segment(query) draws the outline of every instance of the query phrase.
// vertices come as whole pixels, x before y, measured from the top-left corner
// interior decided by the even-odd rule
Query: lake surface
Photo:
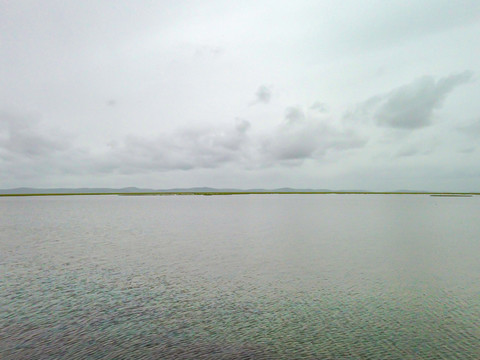
[[[480,359],[480,197],[456,198],[421,195],[237,195],[233,196],[59,196],[0,198],[0,359],[128,359]]]

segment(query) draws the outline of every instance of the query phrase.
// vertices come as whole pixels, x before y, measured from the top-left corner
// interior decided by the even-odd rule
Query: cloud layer
[[[4,112],[0,112],[0,159],[5,162],[8,161],[20,161],[26,159],[33,159],[51,156],[59,152],[65,151],[68,147],[66,140],[48,133],[42,131],[35,120],[27,117],[16,116],[12,114]]]
[[[480,29],[478,0],[440,1],[393,0],[389,2],[346,0],[342,4],[329,1],[244,1],[238,3],[213,0],[204,3],[165,0],[158,2],[139,0],[134,3],[120,1],[115,7],[103,3],[3,2],[0,21],[0,188],[23,186],[136,186],[160,188],[181,186],[364,188],[377,189],[449,187],[466,189],[480,184],[472,170],[479,163],[478,131],[480,84],[473,75],[480,73],[480,47],[476,46]]]
[[[400,87],[393,90],[387,94],[373,98],[369,101],[376,104],[376,109],[373,114],[373,118],[378,125],[383,126],[401,129],[415,129],[425,127],[431,125],[433,120],[434,110],[440,109],[447,95],[451,92],[458,86],[466,83],[472,80],[473,74],[470,70],[465,72],[442,78],[436,81],[430,76],[425,76],[418,79],[409,84]]]
[[[102,151],[80,147],[71,142],[62,141],[43,133],[35,121],[26,117],[3,114],[0,118],[0,168],[5,172],[12,172],[20,162],[45,166],[35,166],[30,169],[45,175],[60,172],[102,174],[110,173],[131,174],[199,169],[215,169],[229,164],[242,168],[263,168],[281,165],[298,166],[308,159],[320,160],[329,152],[335,152],[363,147],[367,141],[359,136],[352,130],[332,128],[328,123],[309,118],[296,107],[287,107],[285,111],[285,119],[279,121],[273,132],[250,134],[252,126],[250,122],[244,119],[236,119],[233,125],[225,127],[202,127],[176,130],[172,133],[164,133],[148,136],[128,136],[120,141],[111,143]]]

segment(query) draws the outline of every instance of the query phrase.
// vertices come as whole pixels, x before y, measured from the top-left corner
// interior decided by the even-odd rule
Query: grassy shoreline
[[[181,196],[188,195],[214,196],[225,195],[290,195],[294,194],[317,195],[327,195],[331,194],[346,195],[427,195],[439,197],[470,197],[476,195],[480,195],[480,193],[461,193],[457,192],[453,193],[447,192],[357,192],[339,191],[317,192],[298,192],[294,191],[290,192],[278,192],[274,191],[256,192],[238,191],[240,192],[148,192],[128,193],[124,192],[104,193],[39,193],[17,194],[0,194],[0,197],[21,197],[44,196],[97,196],[101,195],[134,196],[170,196],[177,195]]]

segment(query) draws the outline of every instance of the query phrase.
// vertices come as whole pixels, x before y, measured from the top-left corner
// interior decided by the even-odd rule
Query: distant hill
[[[60,194],[79,193],[83,194],[114,193],[141,193],[164,192],[170,192],[174,193],[181,192],[197,192],[201,193],[210,192],[250,192],[248,193],[255,192],[327,192],[332,191],[327,189],[299,189],[284,187],[286,188],[268,189],[248,189],[226,188],[197,187],[189,188],[154,189],[148,188],[129,187],[121,188],[40,188],[18,187],[20,188],[4,189],[0,189],[0,194],[6,195],[21,194]]]
[[[302,189],[286,187],[273,189],[253,188],[255,189],[221,188],[203,187],[181,188],[159,189],[133,187],[115,188],[38,188],[21,187],[9,189],[0,189],[0,195],[23,195],[62,194],[119,194],[166,193],[308,193],[312,192],[325,193],[375,193],[380,194],[384,193],[395,194],[422,194],[445,193],[459,194],[463,192],[435,192],[412,190],[407,190],[403,189],[399,190],[382,192],[370,191],[358,189],[353,190],[351,189],[333,190],[329,189]],[[478,194],[480,193],[472,192],[468,194]]]
[[[157,191],[153,189],[142,189],[134,187],[118,188],[119,189],[111,188],[34,188],[20,187],[22,188],[4,189],[0,189],[0,194],[56,194],[79,193],[87,194],[92,193],[119,193],[150,192]]]

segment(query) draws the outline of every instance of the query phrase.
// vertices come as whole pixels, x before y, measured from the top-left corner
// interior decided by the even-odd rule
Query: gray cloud
[[[314,110],[321,113],[326,113],[328,112],[328,108],[326,104],[318,101],[316,102],[314,102],[310,107],[310,109]]]
[[[236,119],[237,123],[235,127],[236,131],[240,134],[245,134],[251,126],[250,122],[247,121],[247,120],[239,118]]]
[[[412,147],[407,147],[399,150],[396,155],[396,157],[409,157],[414,156],[420,153],[420,149],[417,147],[410,146]]]
[[[40,178],[54,174],[140,174],[150,172],[204,168],[216,168],[227,163],[234,162],[241,163],[248,153],[245,146],[248,142],[249,121],[238,118],[233,126],[225,128],[215,128],[185,129],[172,133],[164,133],[150,137],[128,136],[121,141],[109,142],[106,150],[100,151],[93,148],[80,149],[69,143],[67,138],[42,131],[35,119],[0,112],[0,179],[19,178]]]
[[[44,178],[59,173],[77,175],[105,175],[110,174],[131,175],[180,170],[205,169],[214,169],[229,164],[236,164],[239,168],[268,167],[277,164],[299,166],[305,159],[322,157],[327,151],[336,151],[363,146],[364,142],[353,133],[335,130],[324,124],[320,124],[305,118],[304,113],[292,106],[287,113],[291,121],[283,122],[276,131],[253,137],[249,133],[252,125],[245,119],[237,118],[235,123],[227,127],[207,127],[183,129],[172,133],[161,133],[150,137],[128,136],[120,141],[109,142],[103,150],[92,148],[80,149],[65,141],[53,140],[49,134],[40,131],[37,121],[5,114],[0,117],[0,167],[4,173],[23,178]]]
[[[241,162],[245,156],[243,151],[248,139],[249,122],[238,118],[235,127],[226,129],[210,129],[206,128],[198,129],[185,129],[172,134],[162,134],[150,138],[129,136],[121,144],[117,145],[94,161],[95,170],[101,172],[137,173],[142,172],[177,170],[186,170],[200,168],[215,168],[230,162]]]
[[[458,127],[457,129],[461,132],[468,135],[476,137],[479,135],[480,135],[480,118],[468,124]]]
[[[464,154],[469,154],[473,153],[476,149],[475,147],[469,147],[461,149],[457,152]]]
[[[320,135],[318,131],[308,131],[304,128],[293,131],[289,131],[281,130],[277,132],[276,136],[265,140],[263,146],[263,150],[268,160],[278,161],[289,160],[304,160],[312,157],[319,147],[320,139]]]
[[[366,122],[371,119],[371,112],[375,110],[375,109],[381,102],[384,96],[385,95],[376,95],[359,104],[357,104],[352,108],[347,110],[342,116],[342,120],[351,121],[358,123],[359,121]]]
[[[67,179],[71,174],[77,175],[86,173],[93,157],[84,150],[74,147],[71,136],[59,133],[47,127],[34,117],[2,112],[0,116],[0,183],[15,186],[24,183],[35,185],[44,180],[53,184],[57,178]]]
[[[367,102],[369,106],[373,104],[380,103],[373,115],[375,122],[380,126],[402,129],[416,129],[431,125],[434,110],[441,107],[446,97],[454,88],[471,80],[474,74],[469,71],[465,72],[442,78],[436,81],[430,76],[426,76],[418,79],[409,84],[403,86],[393,90],[382,97],[376,97],[371,99]]]
[[[112,142],[102,151],[91,149],[81,149],[55,141],[35,131],[35,122],[18,122],[16,118],[3,116],[1,124],[1,148],[2,169],[22,177],[45,177],[55,173],[101,175],[114,174],[131,175],[180,170],[213,169],[233,163],[240,168],[262,168],[277,165],[300,166],[305,159],[321,159],[327,152],[347,150],[364,146],[367,141],[350,130],[337,130],[328,125],[306,118],[302,112],[298,113],[289,108],[294,119],[300,117],[303,121],[283,122],[277,127],[276,131],[253,137],[249,134],[251,126],[249,121],[239,118],[230,127],[196,128],[183,129],[172,133],[161,133],[151,137],[127,136],[121,141]],[[25,173],[24,161],[31,161],[33,165]],[[35,149],[35,153],[27,146],[29,141]],[[17,167],[18,163],[24,166]]]
[[[41,131],[36,121],[32,118],[1,112],[0,115],[0,158],[4,160],[12,160],[21,158],[34,159],[50,156],[57,152],[68,149],[68,143],[60,137],[47,133]]]
[[[276,131],[262,140],[262,152],[267,164],[278,161],[282,162],[286,161],[291,165],[301,165],[304,159],[320,159],[329,152],[341,151],[350,149],[361,148],[367,143],[367,139],[363,138],[351,129],[337,129],[326,123],[316,121],[306,117],[302,110],[297,107],[290,107],[286,109],[286,122],[279,126]]]
[[[410,157],[418,155],[425,155],[430,154],[433,150],[433,146],[428,147],[424,145],[409,145],[411,146],[406,146],[401,148],[396,154],[395,157],[399,158],[406,157]]]
[[[290,124],[298,122],[305,120],[305,115],[303,111],[300,107],[296,106],[292,106],[285,109],[285,120]]]
[[[263,103],[265,104],[270,102],[272,96],[272,92],[271,88],[264,85],[261,85],[257,90],[255,94],[256,99],[255,99],[254,103]]]
[[[329,151],[335,152],[364,147],[368,141],[351,130],[336,129],[326,124],[307,118],[299,108],[291,107],[286,110],[287,121],[280,124],[275,131],[254,136],[249,133],[251,126],[250,122],[237,117],[235,125],[228,128],[185,129],[172,134],[162,134],[151,138],[127,137],[122,144],[114,146],[110,151],[104,154],[100,161],[95,161],[95,170],[101,172],[133,173],[178,170],[203,169],[213,169],[229,164],[235,164],[241,168],[262,168],[280,164],[291,166],[300,166],[305,159],[320,159]]]

